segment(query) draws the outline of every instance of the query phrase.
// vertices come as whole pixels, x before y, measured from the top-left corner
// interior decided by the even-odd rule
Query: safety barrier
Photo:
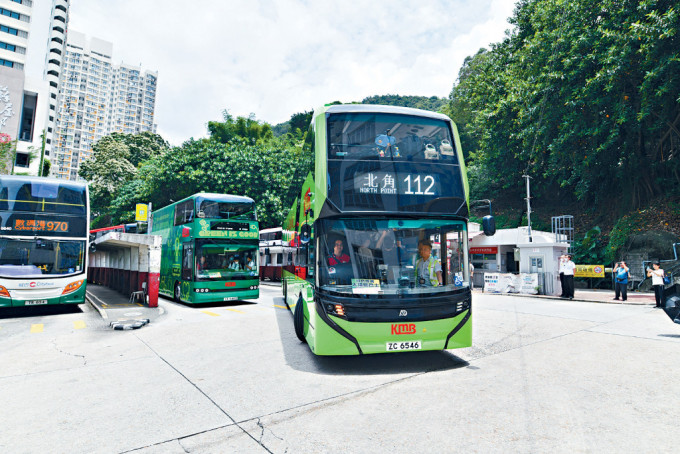
[[[109,287],[129,297],[141,291],[144,295],[144,302],[148,298],[148,307],[157,307],[160,275],[161,247],[161,237],[156,235],[149,235],[118,232],[111,232],[91,242],[88,264],[88,281]]]

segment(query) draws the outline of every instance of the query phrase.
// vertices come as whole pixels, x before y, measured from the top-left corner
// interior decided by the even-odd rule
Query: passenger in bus
[[[207,269],[207,261],[205,256],[201,255],[199,258],[197,266],[198,270],[201,271]]]
[[[256,270],[256,266],[254,261],[252,257],[249,254],[246,258],[246,265],[245,267],[246,271],[254,271]]]
[[[442,285],[442,270],[441,263],[437,258],[432,255],[432,243],[427,239],[423,239],[418,242],[418,249],[419,257],[416,263],[416,280],[419,286],[429,286],[436,287]]]
[[[343,241],[341,239],[337,239],[334,243],[334,247],[333,252],[329,255],[328,260],[328,266],[336,266],[341,264],[350,263],[350,257],[346,254],[343,253],[344,247]]]
[[[242,268],[239,260],[239,256],[237,255],[236,255],[232,257],[231,265],[230,263],[229,268],[229,269],[233,271],[242,271]]]

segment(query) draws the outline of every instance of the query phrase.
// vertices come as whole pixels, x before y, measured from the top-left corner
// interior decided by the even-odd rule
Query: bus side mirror
[[[483,231],[486,236],[492,236],[496,233],[495,219],[493,216],[489,215],[483,217],[482,221]]]
[[[301,226],[300,231],[300,242],[304,244],[306,244],[310,241],[311,235],[311,225],[309,224],[305,224]]]

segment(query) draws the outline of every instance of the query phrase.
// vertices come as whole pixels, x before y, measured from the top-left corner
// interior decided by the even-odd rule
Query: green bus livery
[[[284,271],[282,290],[286,305],[292,309],[296,335],[317,355],[350,355],[419,350],[440,350],[472,346],[471,299],[467,226],[469,207],[468,184],[456,125],[445,115],[409,108],[362,105],[331,105],[315,110],[302,152],[302,159],[309,163],[294,178],[300,185],[289,197],[295,200],[283,224],[284,239],[296,247],[294,272]]]
[[[245,299],[255,299],[259,297],[258,258],[259,230],[254,201],[247,197],[208,193],[199,193],[153,212],[151,220],[151,233],[162,236],[162,253],[159,292],[176,300],[193,304],[212,303]]]
[[[89,198],[87,184],[40,177],[2,175],[0,179],[0,307],[30,306],[68,304],[81,304],[85,302],[89,221]]]

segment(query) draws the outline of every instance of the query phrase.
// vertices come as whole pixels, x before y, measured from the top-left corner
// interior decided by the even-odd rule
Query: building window
[[[4,49],[15,52],[16,50],[16,46],[8,43],[2,42],[0,40],[0,49]]]
[[[14,67],[14,62],[3,59],[0,59],[0,66],[4,66],[12,68]]]
[[[15,165],[17,167],[21,167],[25,168],[29,167],[30,163],[30,155],[25,153],[20,153],[20,152],[16,154],[16,158]]]
[[[14,19],[20,20],[21,16],[19,13],[3,8],[0,8],[0,14],[10,17]]]
[[[13,35],[18,36],[18,30],[14,28],[8,27],[4,25],[0,25],[0,31],[3,32]]]

